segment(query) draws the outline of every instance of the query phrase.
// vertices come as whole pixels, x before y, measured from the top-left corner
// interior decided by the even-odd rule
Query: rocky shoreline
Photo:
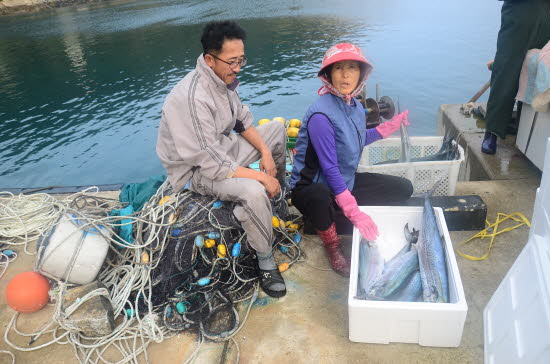
[[[74,5],[104,1],[106,0],[0,0],[0,15],[7,15],[34,12],[47,9],[58,8]]]

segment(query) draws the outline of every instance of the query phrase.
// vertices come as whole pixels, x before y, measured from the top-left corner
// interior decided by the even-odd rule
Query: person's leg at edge
[[[504,139],[506,135],[506,131],[512,118],[512,113],[517,92],[520,73],[525,54],[533,43],[536,35],[534,30],[537,28],[540,17],[537,13],[537,7],[531,2],[504,1],[501,12],[501,27],[498,34],[497,43],[497,49],[492,70],[490,91],[487,108],[487,121],[486,130],[481,148],[483,153],[495,154],[497,146],[497,136]]]
[[[301,212],[304,217],[309,219],[315,228],[318,235],[322,241],[329,259],[332,269],[339,274],[348,277],[350,270],[349,263],[343,255],[334,220],[334,198],[328,186],[321,184],[312,184],[312,185],[295,188],[292,193],[292,201],[295,207]]]

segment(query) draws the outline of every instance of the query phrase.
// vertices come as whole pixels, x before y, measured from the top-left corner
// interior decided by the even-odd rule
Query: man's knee
[[[267,137],[266,139],[270,139],[274,141],[276,145],[278,141],[285,140],[286,131],[285,126],[283,123],[276,121],[271,121],[271,122],[261,125],[266,128],[265,133],[270,134],[271,138]]]
[[[242,191],[239,197],[243,200],[248,202],[261,201],[264,199],[267,199],[267,193],[265,188],[260,182],[251,179],[245,182],[247,183],[242,183]]]
[[[276,124],[280,124],[281,125],[277,125],[275,129],[277,134],[282,134],[283,136],[286,132],[286,129],[284,124],[279,122]]]

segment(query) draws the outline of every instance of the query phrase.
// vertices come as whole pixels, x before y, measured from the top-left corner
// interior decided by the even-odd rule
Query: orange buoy
[[[284,262],[284,263],[279,264],[278,269],[280,273],[281,271],[281,273],[289,269],[290,266],[289,263]]]
[[[28,313],[35,312],[39,310],[48,303],[50,285],[47,279],[38,272],[24,272],[16,276],[8,283],[5,294],[7,303],[15,310],[22,313]]]

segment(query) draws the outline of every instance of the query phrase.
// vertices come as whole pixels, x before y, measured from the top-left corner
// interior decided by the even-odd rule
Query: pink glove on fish
[[[406,110],[399,114],[395,115],[392,119],[381,124],[375,128],[380,134],[382,138],[386,138],[396,131],[399,130],[401,123],[407,126],[411,124],[408,121],[408,110]]]
[[[348,188],[345,191],[335,196],[336,201],[338,205],[342,210],[345,216],[352,222],[355,227],[357,227],[363,237],[368,240],[375,241],[379,234],[378,228],[372,219],[365,213],[359,210],[356,200],[349,190]]]

